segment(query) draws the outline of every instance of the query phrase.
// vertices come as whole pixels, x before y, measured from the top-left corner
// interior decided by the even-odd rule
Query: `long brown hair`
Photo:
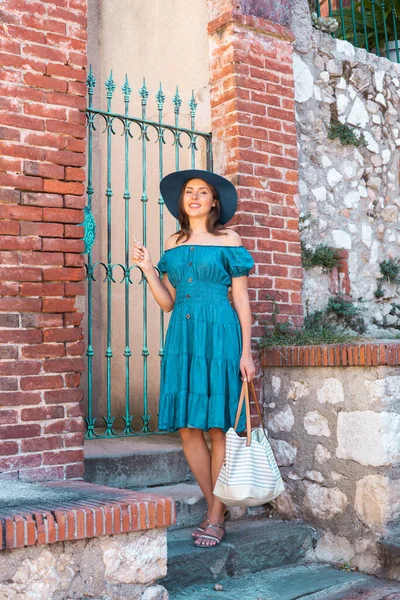
[[[212,207],[207,217],[206,224],[207,231],[212,234],[218,236],[227,235],[227,233],[221,231],[225,226],[219,222],[220,210],[220,199],[218,191],[212,184],[205,182],[212,193],[215,203],[215,207]],[[178,205],[179,215],[178,220],[180,225],[180,229],[176,242],[177,244],[186,235],[185,242],[189,239],[191,231],[190,226],[189,218],[183,207],[183,201],[185,190],[191,179],[188,179],[183,185],[179,196]]]

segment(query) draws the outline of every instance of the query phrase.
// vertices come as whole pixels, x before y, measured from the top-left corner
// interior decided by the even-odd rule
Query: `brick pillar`
[[[0,187],[0,399],[0,479],[18,479],[26,481],[53,480],[80,477],[83,473],[83,423],[81,407],[82,393],[78,388],[83,365],[83,344],[81,326],[84,286],[82,226],[84,200],[85,130],[86,0],[3,0],[1,4],[0,37]]]
[[[271,303],[266,300],[267,293],[273,296],[279,305],[279,321],[291,321],[295,326],[302,323],[303,312],[301,295],[302,275],[298,222],[298,210],[295,203],[295,197],[298,191],[298,176],[294,100],[294,85],[292,61],[292,35],[286,27],[253,14],[246,14],[253,3],[254,11],[258,7],[264,17],[270,12],[272,18],[289,18],[289,0],[275,0],[268,9],[268,3],[245,0],[232,3],[233,9],[216,16],[219,2],[225,10],[228,0],[209,0],[209,15],[214,18],[209,23],[210,51],[210,78],[215,171],[226,176],[236,185],[239,195],[239,208],[232,223],[255,259],[255,270],[249,279],[249,293],[255,318],[253,326],[254,339],[264,333],[262,322],[271,310]]]

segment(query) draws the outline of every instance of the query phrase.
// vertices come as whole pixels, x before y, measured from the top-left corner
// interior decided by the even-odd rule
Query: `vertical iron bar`
[[[383,21],[383,26],[385,42],[386,52],[386,57],[389,59],[390,52],[389,47],[389,43],[387,30],[386,13],[385,0],[382,0],[381,4],[381,8]]]
[[[175,118],[175,126],[179,128],[179,115],[180,107],[182,103],[182,100],[179,95],[178,85],[175,94],[172,100],[173,101]],[[174,141],[175,149],[175,170],[179,171],[180,160],[179,159],[179,149],[181,145],[180,140],[180,134],[178,130],[174,132],[175,137]],[[177,232],[180,228],[179,222],[176,218],[176,230]]]
[[[96,420],[93,416],[93,358],[94,354],[93,345],[93,315],[92,311],[93,307],[93,270],[91,245],[88,254],[87,272],[88,276],[88,308],[87,317],[88,321],[87,330],[88,341],[86,354],[87,360],[88,409],[87,420],[87,437],[92,438],[95,434],[94,429]],[[94,115],[89,112],[88,119],[88,182],[87,186],[88,208],[91,214],[92,200],[94,191],[93,186],[93,123]],[[92,72],[91,64],[87,80],[88,92],[88,108],[92,109],[94,89],[96,82]]]
[[[400,63],[399,49],[398,45],[397,32],[397,17],[396,10],[394,2],[394,0],[391,0],[391,10],[393,22],[394,36],[396,54],[396,58],[398,63]]]
[[[194,130],[195,128],[195,117],[197,106],[194,95],[194,90],[192,90],[192,96],[189,102],[190,113],[191,121],[191,129]],[[190,134],[191,156],[191,168],[193,169],[195,168],[195,164],[196,142],[196,138],[194,134]]]
[[[332,17],[332,0],[328,0],[328,13],[329,17]]]
[[[321,13],[320,6],[320,0],[315,0],[315,6],[317,17],[320,17]]]
[[[345,23],[344,17],[343,0],[339,0],[339,5],[341,21],[342,35],[344,40],[346,40]]]
[[[107,91],[107,168],[107,187],[106,191],[107,205],[107,347],[105,355],[107,362],[106,379],[107,377],[107,415],[104,419],[106,424],[105,436],[110,436],[115,435],[113,428],[113,423],[116,418],[112,416],[111,405],[111,361],[113,356],[112,347],[112,282],[113,278],[112,267],[112,205],[111,200],[113,195],[111,186],[112,180],[111,161],[112,141],[112,118],[108,115],[111,111],[111,104],[112,96],[116,86],[113,80],[111,69],[109,78],[105,84]]]
[[[364,42],[365,48],[368,52],[369,50],[368,33],[367,28],[366,15],[364,1],[366,0],[361,0],[361,11],[363,22],[363,28],[365,41]]]
[[[353,35],[354,41],[353,39],[354,46],[358,47],[357,34],[356,20],[355,9],[354,0],[350,0],[351,4],[352,21],[353,25]]]
[[[147,361],[149,354],[147,343],[147,282],[145,276],[143,279],[143,347],[142,351],[143,361],[143,415],[141,415],[143,423],[142,432],[147,432],[151,431],[149,424],[151,416],[148,412],[148,363]],[[142,231],[143,245],[147,247],[147,203],[148,199],[147,194],[147,148],[146,144],[148,139],[147,134],[147,125],[142,123],[141,128],[142,150],[142,194],[141,198],[142,206]],[[141,97],[142,113],[142,119],[146,119],[146,110],[148,94],[149,94],[146,86],[145,79],[143,79],[143,84],[139,91]]]
[[[378,32],[376,18],[375,1],[377,0],[371,0],[372,15],[374,30],[376,53],[377,56],[380,56],[379,40],[378,36]]]
[[[165,100],[165,96],[162,90],[162,85],[160,81],[159,91],[157,92],[156,97],[158,108],[158,119],[160,126],[158,131],[159,159],[159,180],[163,179],[163,155],[164,131],[162,127],[163,117],[163,108]],[[160,246],[159,255],[162,256],[164,251],[164,201],[160,191],[159,198],[159,238]],[[160,308],[160,345],[159,356],[162,358],[164,354],[164,342],[165,326],[164,311]]]
[[[130,132],[128,119],[124,123],[125,161],[125,187],[123,196],[125,205],[125,272],[124,276],[125,290],[125,348],[124,352],[125,362],[125,415],[123,418],[125,425],[123,434],[127,435],[132,433],[131,422],[133,417],[130,413],[130,358],[132,354],[130,347],[130,317],[129,313],[130,303],[130,273],[129,269],[130,255],[130,249],[129,238],[130,234],[129,227],[130,222],[129,213],[129,204],[131,196],[129,190],[129,140]],[[129,116],[129,102],[132,89],[129,85],[127,75],[125,75],[125,82],[121,89],[124,95],[125,112],[125,116]]]

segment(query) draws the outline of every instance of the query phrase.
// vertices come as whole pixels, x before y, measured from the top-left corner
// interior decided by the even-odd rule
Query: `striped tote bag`
[[[223,503],[229,506],[259,506],[277,497],[284,489],[284,484],[263,424],[261,413],[252,380],[250,384],[251,392],[257,409],[260,422],[260,426],[252,430],[251,426],[250,413],[249,387],[247,381],[243,381],[235,423],[234,427],[229,429],[226,434],[226,457],[213,492]],[[246,413],[246,421],[247,437],[239,437],[236,431],[243,405],[245,401]]]

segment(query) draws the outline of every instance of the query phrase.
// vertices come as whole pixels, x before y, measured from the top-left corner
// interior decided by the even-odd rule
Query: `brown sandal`
[[[202,525],[199,525],[192,533],[192,538],[195,540],[205,531],[206,527],[202,527]],[[203,520],[203,522],[206,521],[208,527],[209,521],[209,517],[208,519],[207,514]]]

